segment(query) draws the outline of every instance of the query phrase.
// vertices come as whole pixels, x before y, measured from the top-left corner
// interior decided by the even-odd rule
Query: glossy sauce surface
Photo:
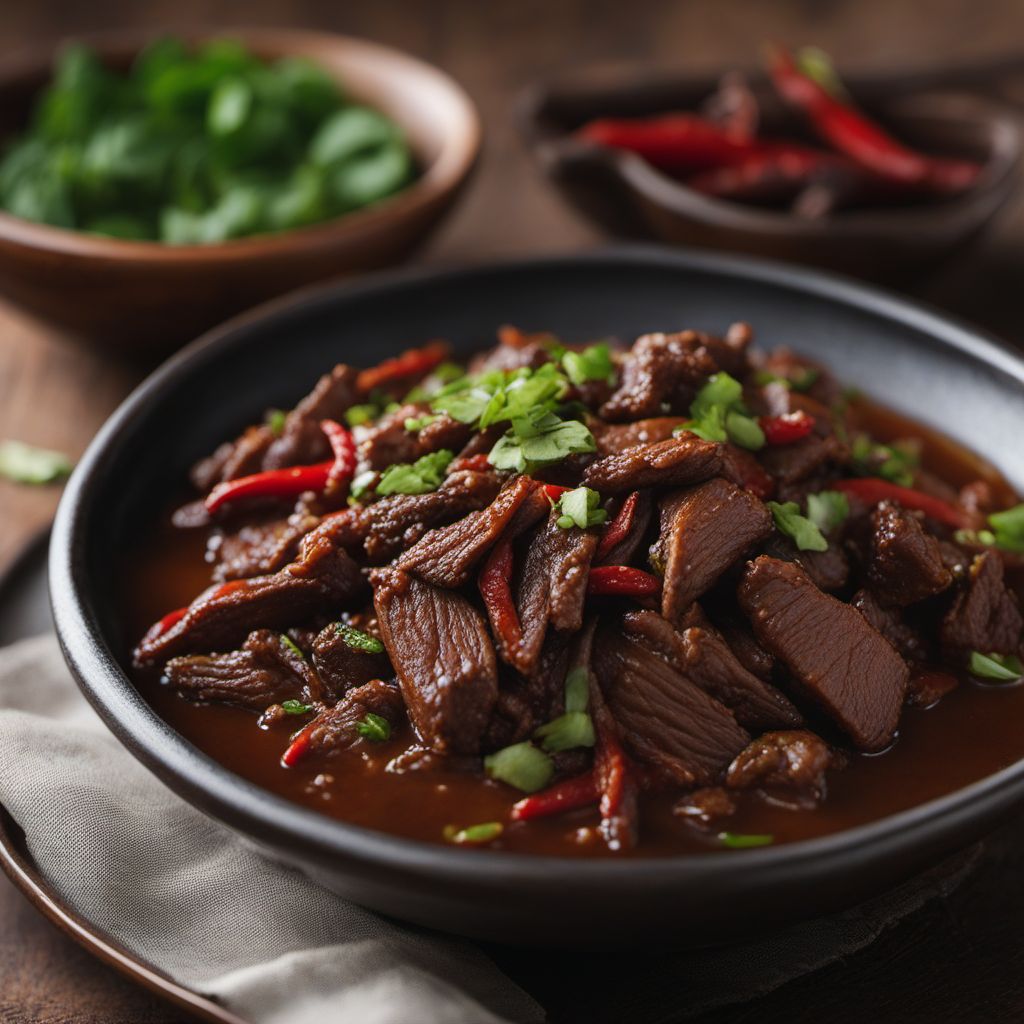
[[[507,787],[436,760],[429,768],[395,773],[387,765],[414,741],[410,728],[397,729],[389,741],[378,744],[361,743],[316,765],[285,768],[280,763],[291,725],[259,728],[255,714],[234,707],[192,705],[163,687],[156,676],[135,672],[140,690],[162,717],[200,749],[231,770],[277,794],[332,817],[398,835],[442,843],[445,825],[461,827],[488,821],[506,821],[505,831],[493,847],[525,853],[600,856],[611,855],[598,835],[596,808],[529,823],[507,823],[509,808],[521,795]],[[960,686],[928,710],[906,708],[896,744],[879,756],[850,755],[847,766],[828,772],[829,798],[814,812],[784,810],[746,793],[727,828],[732,832],[771,834],[776,844],[818,836],[875,820],[945,794],[1007,766],[1024,756],[1024,685],[981,685],[965,677]],[[211,582],[203,531],[174,530],[164,521],[129,556],[121,576],[127,635],[135,639],[169,610],[186,604]],[[990,483],[1001,506],[1018,500],[997,471],[951,441],[860,399],[855,409],[861,425],[882,441],[913,436],[923,440],[923,466],[956,487],[980,478]],[[678,792],[643,795],[640,844],[629,856],[650,856],[722,849],[714,833],[704,835],[671,813]]]

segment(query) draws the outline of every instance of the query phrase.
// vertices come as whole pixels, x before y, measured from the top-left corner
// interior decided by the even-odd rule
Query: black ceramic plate
[[[497,324],[514,323],[527,330],[550,329],[571,340],[683,327],[720,330],[737,318],[751,321],[763,346],[789,344],[827,361],[842,380],[986,453],[1019,489],[1024,487],[1024,446],[1020,445],[1024,361],[976,332],[887,294],[811,272],[739,259],[655,249],[622,249],[458,272],[412,272],[306,292],[235,321],[186,349],[148,379],[115,414],[89,448],[67,488],[52,535],[50,583],[57,629],[68,660],[88,698],[127,747],[183,797],[348,898],[401,918],[478,937],[526,943],[623,944],[667,933],[676,943],[711,943],[852,904],[921,870],[987,831],[999,816],[1024,801],[1024,761],[940,800],[844,833],[776,848],[648,860],[586,862],[452,849],[412,842],[338,823],[275,797],[219,767],[161,721],[134,689],[116,655],[128,647],[111,593],[111,558],[134,528],[166,501],[191,462],[269,406],[288,407],[332,361],[372,362],[427,338],[446,336],[464,353],[490,341]]]

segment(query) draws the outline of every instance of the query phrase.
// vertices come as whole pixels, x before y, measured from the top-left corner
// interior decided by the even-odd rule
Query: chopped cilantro
[[[409,417],[405,419],[404,424],[405,430],[412,433],[416,433],[428,425],[440,419],[440,416],[436,414],[427,414],[419,417]]]
[[[770,500],[767,505],[772,513],[775,524],[778,530],[792,539],[799,550],[824,551],[828,549],[828,542],[816,524],[800,513],[799,506],[794,502],[779,503]]]
[[[378,495],[404,494],[409,495],[424,494],[437,490],[444,478],[444,472],[454,457],[453,453],[445,448],[423,456],[412,463],[401,463],[390,466],[381,476],[376,488]]]
[[[1005,550],[1024,554],[1024,502],[1012,508],[988,515],[988,520],[995,545]]]
[[[353,427],[362,425],[372,421],[380,415],[380,407],[373,403],[368,403],[351,406],[345,413],[345,419],[349,426]]]
[[[727,373],[720,372],[711,376],[698,392],[690,407],[690,420],[674,430],[676,434],[687,431],[707,440],[721,443],[729,440],[748,450],[758,450],[766,444],[764,434],[758,422],[750,416],[742,401],[743,395],[741,383]]]
[[[574,526],[584,529],[604,523],[607,518],[607,512],[599,507],[600,497],[598,491],[582,486],[561,495],[555,507],[562,513],[557,520],[557,525],[565,530]]]
[[[282,435],[287,417],[287,413],[283,410],[279,409],[269,409],[266,414],[265,421],[267,426],[275,437],[279,437]]]
[[[512,426],[495,445],[489,454],[489,462],[497,468],[525,473],[559,462],[570,454],[596,451],[596,443],[588,428],[581,422],[572,420],[562,421],[553,413],[545,413],[535,421],[526,417],[513,421]]]
[[[920,456],[919,447],[912,441],[906,440],[887,445],[875,441],[866,434],[858,434],[853,440],[851,446],[851,457],[855,470],[862,475],[879,476],[901,486],[910,487],[914,482],[914,471],[919,464]]]
[[[839,526],[849,515],[849,501],[844,493],[836,491],[827,490],[807,495],[807,518],[824,534]]]
[[[355,727],[357,733],[364,738],[372,742],[383,742],[391,736],[391,726],[387,719],[373,713],[367,713],[362,720],[357,723]]]
[[[589,381],[604,381],[608,383],[614,383],[614,365],[612,361],[609,346],[605,343],[599,343],[578,351],[567,350],[562,354],[561,361],[566,375],[574,385],[580,386]]]

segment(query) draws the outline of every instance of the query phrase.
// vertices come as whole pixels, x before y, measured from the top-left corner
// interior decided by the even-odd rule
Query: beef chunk
[[[381,471],[396,463],[410,463],[427,454],[444,449],[457,453],[465,446],[473,433],[472,425],[461,423],[442,413],[418,431],[410,431],[405,427],[406,420],[421,417],[431,412],[429,408],[417,405],[404,405],[369,426],[356,428],[357,448],[360,468]]]
[[[838,591],[845,587],[849,579],[850,567],[849,560],[839,545],[831,542],[825,551],[800,550],[791,539],[776,532],[760,548],[764,553],[781,560],[795,563],[806,572],[820,589],[827,591]]]
[[[671,622],[677,622],[684,611],[714,584],[721,575],[747,551],[772,531],[772,518],[766,506],[750,493],[721,478],[715,478],[690,489],[672,494],[663,500],[661,508],[661,533],[654,555],[664,568],[664,583],[662,593],[662,614]]]
[[[971,652],[1007,654],[1017,653],[1021,645],[1022,619],[1016,598],[1004,583],[1002,561],[998,553],[989,551],[976,557],[971,565],[966,583],[961,588],[941,625],[940,638],[943,649],[952,660],[963,663],[968,659]]]
[[[455,523],[432,530],[397,560],[398,567],[417,576],[424,581],[441,587],[454,588],[464,586],[483,555],[493,546],[523,502],[537,486],[528,476],[517,476],[510,481],[487,508],[471,513]]]
[[[558,630],[575,631],[581,627],[590,565],[599,540],[596,530],[563,529],[557,525],[558,512],[552,509],[544,526],[532,536],[515,582],[515,603],[522,634],[519,642],[510,648],[508,644],[502,644],[501,655],[520,672],[528,676],[534,671],[549,624]]]
[[[386,654],[370,651],[357,642],[353,642],[351,628],[338,621],[328,625],[316,635],[312,645],[312,660],[324,686],[335,699],[349,690],[373,679],[389,677],[393,674]]]
[[[158,662],[178,654],[228,649],[241,642],[252,628],[281,628],[356,597],[365,586],[359,568],[345,552],[334,545],[320,526],[304,538],[299,558],[275,574],[234,581],[209,589],[192,603],[184,617],[168,629],[161,630],[159,624],[150,630],[136,649],[135,660],[140,665]]]
[[[679,633],[662,617],[650,610],[627,612],[623,620],[623,627],[628,634],[639,638],[710,695],[730,709],[741,726],[755,732],[774,727],[802,725],[802,716],[783,693],[745,670],[718,633],[710,626],[688,628]]]
[[[313,390],[287,415],[281,434],[269,447],[262,461],[262,468],[268,470],[295,465],[315,463],[330,458],[332,451],[319,423],[324,419],[340,420],[351,405],[358,401],[357,371],[348,366],[339,364],[329,373],[322,376]]]
[[[677,437],[652,444],[637,445],[614,455],[605,456],[594,461],[584,472],[583,482],[604,495],[654,486],[683,486],[700,482],[721,474],[722,467],[722,446],[699,438],[692,434],[684,433]]]
[[[234,533],[213,535],[208,546],[208,554],[218,559],[213,578],[218,581],[239,579],[276,572],[296,556],[302,538],[318,524],[319,519],[303,506],[286,519],[275,519],[268,522],[247,523]]]
[[[591,430],[596,442],[599,455],[615,454],[636,445],[656,443],[671,438],[676,427],[686,422],[686,418],[681,416],[667,416],[645,419],[630,423],[618,424],[609,424],[598,421],[591,424]]]
[[[959,686],[959,679],[954,674],[938,671],[920,670],[912,673],[907,689],[906,700],[907,706],[926,709],[935,705],[947,694]]]
[[[775,493],[775,481],[761,465],[752,453],[732,443],[728,443],[723,446],[723,476],[733,481],[762,500],[769,500]]]
[[[192,468],[189,478],[198,491],[209,491],[217,483],[257,472],[262,468],[265,455],[274,441],[274,434],[268,425],[250,426],[237,440],[220,445],[212,455],[203,459]]]
[[[636,491],[623,499],[619,510],[628,502],[632,510],[625,535],[599,558],[595,557],[595,564],[604,565],[628,565],[632,563],[649,530],[655,512],[655,500],[650,490]]]
[[[302,758],[329,756],[364,741],[356,726],[369,714],[380,716],[394,726],[401,720],[404,704],[398,686],[393,682],[376,679],[348,691],[334,706],[324,709],[302,731],[300,735],[305,745]]]
[[[716,781],[731,760],[749,741],[749,736],[737,723],[731,712],[644,644],[615,628],[601,631],[596,640],[594,666],[602,692],[627,748],[638,758],[679,786],[705,785]]]
[[[760,643],[754,635],[748,623],[738,616],[726,615],[718,615],[715,619],[715,626],[736,658],[746,670],[763,681],[771,681],[775,662],[774,658]]]
[[[822,436],[814,434],[788,445],[766,447],[760,454],[761,464],[779,484],[790,485],[807,479],[829,462],[842,462],[846,456],[846,448],[834,435]]]
[[[385,646],[396,670],[411,722],[422,742],[440,752],[478,753],[481,739],[493,711],[498,693],[497,662],[485,622],[481,614],[460,594],[428,585],[397,569],[384,568],[370,574],[378,620]]]
[[[863,751],[880,751],[890,744],[894,737],[908,677],[907,664],[857,610],[820,591],[806,573],[796,565],[762,555],[748,565],[738,591],[739,601],[762,644],[786,665],[801,691],[825,710]]]
[[[296,656],[286,645],[279,634],[266,629],[253,631],[240,649],[224,653],[175,657],[166,664],[165,673],[169,686],[191,701],[224,703],[259,711],[285,699],[311,696],[307,687],[304,695],[305,673],[297,669]]]
[[[943,591],[952,583],[952,576],[944,564],[937,540],[925,532],[917,518],[912,513],[885,501],[871,515],[872,531],[867,577],[876,596],[885,604],[900,606],[911,604]]]
[[[703,831],[711,831],[717,829],[722,821],[735,814],[737,807],[735,798],[726,788],[717,786],[698,789],[682,797],[673,805],[672,814]]]
[[[523,368],[537,369],[552,359],[550,342],[556,339],[547,334],[526,334],[516,331],[517,338],[511,332],[505,335],[506,340],[488,352],[474,357],[469,364],[469,373],[476,374],[497,371],[513,371]]]
[[[746,789],[755,788],[772,803],[792,809],[813,809],[824,799],[827,791],[825,774],[833,758],[828,745],[816,735],[806,730],[768,732],[754,741],[738,755],[729,767],[726,777],[727,786],[732,789]]]
[[[703,336],[689,330],[674,334],[650,334],[638,338],[626,358],[619,387],[603,405],[600,412],[604,419],[615,422],[655,417],[672,411],[686,413],[698,385],[718,368],[705,345]]]
[[[853,597],[850,602],[865,618],[871,626],[884,636],[897,651],[909,662],[923,661],[928,655],[927,645],[921,635],[905,621],[900,610],[895,608],[882,606],[868,589],[860,589]]]

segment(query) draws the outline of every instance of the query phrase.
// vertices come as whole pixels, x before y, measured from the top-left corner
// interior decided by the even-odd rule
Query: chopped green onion
[[[379,639],[363,631],[344,623],[338,623],[336,628],[346,645],[363,653],[380,654],[385,650],[384,645]]]
[[[359,735],[372,742],[383,742],[391,736],[391,726],[387,719],[373,713],[367,713],[361,721],[356,724],[355,729]]]
[[[522,742],[505,748],[484,758],[485,770],[491,778],[504,782],[524,792],[530,793],[544,788],[550,781],[554,773],[554,765],[547,754],[527,742]]]
[[[953,536],[956,543],[968,546],[980,546],[984,547],[993,546],[997,543],[995,534],[988,530],[979,530],[959,529],[954,532]]]
[[[994,543],[1002,549],[1019,553],[1024,553],[1024,502],[1010,509],[990,514],[987,519],[994,536]]]
[[[722,846],[733,849],[740,849],[760,847],[771,845],[774,841],[774,836],[769,834],[742,834],[725,831],[718,834],[718,839]]]
[[[762,429],[755,419],[740,413],[731,411],[726,414],[725,427],[729,440],[747,450],[756,451],[764,447],[766,438]]]
[[[608,513],[599,507],[600,497],[598,492],[584,485],[573,490],[563,493],[555,505],[562,514],[557,521],[557,525],[565,530],[574,526],[584,529],[605,523]]]
[[[384,471],[376,487],[377,494],[384,496],[394,494],[416,495],[436,491],[442,482],[445,470],[454,457],[453,452],[444,449],[423,456],[412,463],[394,464]]]
[[[824,551],[828,549],[828,542],[816,524],[800,513],[799,506],[794,502],[779,503],[770,500],[766,505],[772,513],[775,524],[778,530],[792,539],[799,550]]]
[[[349,491],[351,498],[358,498],[372,489],[374,482],[377,477],[377,472],[371,469],[367,469],[355,476],[351,483]]]
[[[0,443],[0,476],[18,483],[33,484],[43,484],[55,482],[64,478],[71,472],[72,464],[69,458],[61,452],[31,446],[18,441],[7,440]]]
[[[282,435],[287,417],[287,413],[283,410],[279,409],[270,409],[266,415],[266,424],[275,437],[279,437]]]
[[[345,419],[349,426],[353,427],[362,425],[372,421],[380,415],[380,407],[375,404],[369,403],[351,406],[345,413]]]
[[[479,845],[491,842],[502,834],[504,827],[501,822],[487,822],[460,829],[451,825],[445,827],[443,834],[445,839],[458,845]]]
[[[286,634],[281,633],[279,636],[284,646],[293,654],[300,659],[305,660],[305,654],[291,638]]]
[[[840,525],[849,516],[849,502],[847,496],[841,492],[827,490],[807,495],[807,517],[824,535]]]
[[[291,699],[282,702],[281,707],[288,715],[298,715],[305,714],[314,709],[314,705],[310,704],[306,704],[298,700]]]
[[[418,417],[409,417],[404,420],[404,429],[411,433],[418,432],[426,426],[440,419],[440,416],[436,414],[428,414]]]
[[[1024,674],[1024,667],[1019,658],[1013,655],[1002,655],[995,653],[984,654],[973,650],[970,655],[968,668],[971,674],[977,677],[1003,682],[1017,682]]]
[[[914,472],[920,461],[919,447],[915,442],[907,440],[887,445],[875,441],[865,434],[859,434],[853,440],[851,447],[851,457],[855,470],[862,475],[879,476],[901,486],[911,487],[914,482]]]
[[[585,666],[579,665],[570,670],[566,677],[565,684],[565,709],[567,713],[586,711],[589,703],[589,671]]]
[[[567,711],[565,714],[539,727],[534,733],[534,738],[540,741],[543,748],[549,752],[553,752],[582,747],[592,747],[595,742],[594,730],[590,715],[583,711]]]

